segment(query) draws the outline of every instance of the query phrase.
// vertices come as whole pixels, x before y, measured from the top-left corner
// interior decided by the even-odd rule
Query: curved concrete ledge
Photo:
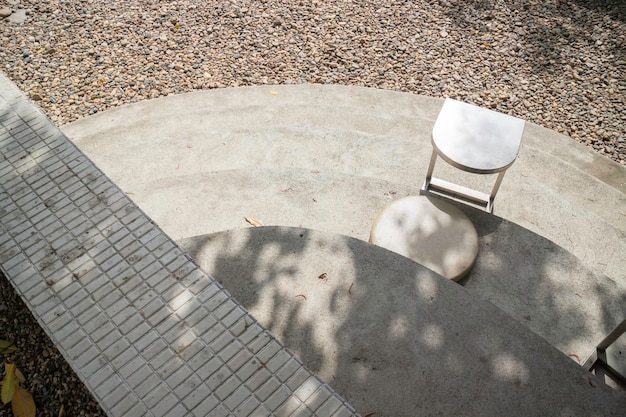
[[[201,174],[228,169],[305,169],[371,178],[382,180],[417,190],[421,186],[431,152],[430,131],[444,99],[357,87],[318,85],[250,87],[204,91],[141,102],[91,116],[63,127],[63,131],[118,184],[127,192],[169,178]],[[619,281],[626,282],[626,168],[553,131],[527,123],[519,158],[507,173],[496,202],[496,214],[515,222],[555,242],[573,253],[589,266]],[[434,171],[445,178],[478,188],[490,182],[462,175],[440,163]]]
[[[389,416],[442,415],[482,416],[487,415],[617,415],[626,404],[626,398],[618,392],[599,390],[592,376],[512,317],[458,285],[397,254],[354,238],[300,228],[261,227],[232,230],[185,239],[177,243],[194,257],[205,271],[220,278],[225,288],[311,369],[334,385],[358,410]]]
[[[598,342],[621,320],[626,299],[626,286],[603,275],[557,244],[515,223],[469,207],[457,205],[464,211],[476,228],[479,235],[479,251],[475,265],[463,283],[466,288],[496,305],[540,335],[564,353],[584,359]],[[203,181],[178,184],[177,178],[170,192],[181,197],[172,208],[158,198],[150,201],[140,200],[138,204],[157,214],[166,231],[180,241],[190,235],[171,233],[210,230],[214,233],[228,229],[249,227],[243,217],[250,215],[257,217],[267,225],[281,225],[311,228],[321,226],[320,232],[332,232],[347,235],[356,235],[360,240],[367,241],[371,224],[364,225],[362,217],[374,219],[380,209],[390,201],[389,184],[384,182],[364,181],[347,176],[312,174],[307,171],[276,171],[253,170],[232,172],[226,171],[203,177]],[[244,194],[237,188],[225,189],[220,185],[240,175],[253,185]],[[190,206],[196,206],[203,211],[195,217],[184,217],[179,212]],[[205,196],[212,191],[218,196],[217,205],[212,205]],[[409,189],[396,188],[395,198],[411,194]],[[353,187],[360,189],[359,199],[349,191]],[[335,197],[344,194],[342,204],[336,204]],[[281,193],[280,189],[292,185],[292,191]]]
[[[256,216],[269,225],[297,226],[340,233],[367,241],[373,218],[394,199],[418,193],[431,155],[430,131],[444,99],[372,89],[340,86],[301,85],[252,87],[205,91],[143,102],[98,114],[65,126],[63,130],[175,240],[245,226],[244,216]],[[564,136],[532,124],[527,124],[518,161],[507,172],[496,202],[496,218],[467,212],[481,233],[479,258],[465,285],[508,312],[566,353],[583,357],[622,319],[626,282],[626,169]],[[480,189],[482,179],[460,174],[440,163],[441,177]]]

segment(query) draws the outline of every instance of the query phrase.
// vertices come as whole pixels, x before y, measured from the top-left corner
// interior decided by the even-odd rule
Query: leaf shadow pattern
[[[541,325],[535,328],[495,306],[493,302],[505,305],[521,289],[525,298],[514,302],[525,306],[515,314],[531,315],[531,324],[539,323],[548,313],[556,318],[545,326],[562,326],[561,331],[548,336],[564,338],[563,345],[575,342],[579,334],[592,331],[587,322],[570,306],[554,302],[535,312],[537,305],[562,296],[563,289],[544,274],[563,256],[569,261],[573,258],[550,242],[520,227],[493,216],[467,209],[479,232],[485,260],[479,261],[462,287],[404,257],[354,238],[298,228],[270,227],[239,229],[185,239],[178,244],[191,254],[205,271],[222,280],[224,287],[316,374],[329,383],[362,413],[373,412],[380,416],[449,415],[492,415],[509,414],[510,398],[517,398],[519,415],[546,415],[565,412],[583,413],[598,405],[611,409],[626,406],[626,398],[610,390],[590,389],[589,374],[535,333],[545,330]],[[625,295],[598,286],[593,296],[609,307],[602,315],[608,329]],[[545,249],[532,254],[531,260],[520,255],[504,260],[516,248],[522,251]],[[484,281],[493,286],[492,292],[476,296]],[[507,287],[516,279],[519,283],[516,289]],[[518,247],[525,239],[531,241],[524,247]]]
[[[459,205],[473,222],[479,234],[479,255],[472,271],[460,284],[494,304],[523,323],[565,354],[574,354],[582,358],[587,357],[597,343],[617,325],[626,313],[626,286],[584,265],[579,259],[563,248],[549,240],[514,223],[473,208]]]

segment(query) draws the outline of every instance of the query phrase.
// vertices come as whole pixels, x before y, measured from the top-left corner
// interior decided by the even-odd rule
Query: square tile
[[[186,396],[183,399],[183,403],[188,409],[192,410],[199,406],[201,403],[211,396],[211,392],[205,385],[200,383]]]
[[[181,382],[176,385],[174,389],[174,393],[180,398],[185,398],[189,395],[195,391],[200,387],[203,387],[202,382],[198,376],[194,374],[186,376]],[[174,381],[170,379],[167,384]]]

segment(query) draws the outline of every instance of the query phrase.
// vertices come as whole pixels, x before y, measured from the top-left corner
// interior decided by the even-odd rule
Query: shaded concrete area
[[[552,241],[512,222],[497,216],[491,216],[484,212],[459,205],[472,221],[479,235],[479,255],[472,270],[461,284],[474,293],[496,305],[538,334],[564,353],[580,363],[590,354],[594,346],[619,323],[625,313],[626,299],[626,287],[623,283],[612,280],[587,265],[571,253]]]
[[[564,354],[581,364],[601,339],[612,330],[610,323],[619,323],[623,314],[623,307],[626,303],[626,290],[624,286],[587,267],[577,258],[551,241],[513,223],[478,210],[458,205],[473,222],[479,235],[479,255],[473,268],[461,284],[480,297],[494,304],[545,339]],[[220,278],[229,291],[234,291],[228,282],[237,275],[218,270],[214,253],[220,253],[229,258],[237,258],[237,251],[232,251],[229,245],[211,245],[211,250],[198,251],[197,246],[190,246],[189,240],[184,239],[178,242],[190,252],[206,271]],[[349,259],[340,259],[339,263],[349,262]],[[254,263],[250,263],[249,268],[254,271]],[[238,229],[244,234],[249,229]],[[330,267],[333,262],[327,261]]]
[[[401,256],[354,238],[300,228],[261,227],[234,230],[185,239],[177,243],[196,259],[204,270],[220,279],[226,289],[310,368],[339,391],[363,414],[373,412],[381,416],[450,415],[609,415],[620,412],[626,404],[626,395],[617,391],[610,392],[600,388],[600,382],[509,315],[460,286]],[[505,221],[498,224],[484,224],[479,227],[483,235],[496,233]],[[478,275],[467,280],[475,284],[487,273],[478,271]],[[499,277],[514,270],[509,267],[498,270]],[[534,244],[542,244],[542,238],[536,237]],[[503,255],[510,247],[493,256]]]

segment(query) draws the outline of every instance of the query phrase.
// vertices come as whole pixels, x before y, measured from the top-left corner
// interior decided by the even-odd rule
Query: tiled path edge
[[[327,385],[316,377],[262,327],[213,279],[209,277],[35,107],[5,75],[0,74],[0,267],[59,350],[110,416],[252,415],[347,416],[356,414],[353,408]]]

